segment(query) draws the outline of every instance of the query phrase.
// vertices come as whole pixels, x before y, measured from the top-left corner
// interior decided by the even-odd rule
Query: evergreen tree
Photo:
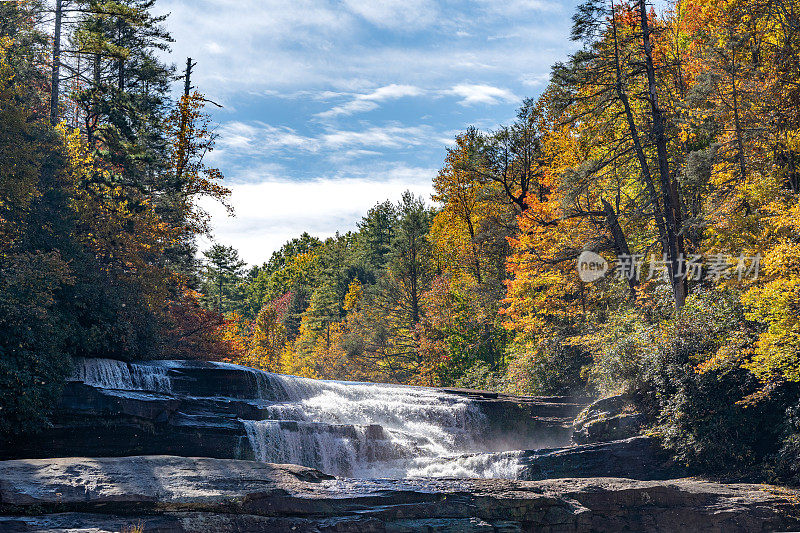
[[[205,262],[202,274],[203,282],[202,287],[203,301],[208,307],[213,308],[219,313],[224,313],[236,310],[241,301],[240,292],[240,284],[246,263],[239,258],[238,251],[232,247],[219,244],[214,244],[204,252]]]
[[[357,235],[358,254],[362,263],[367,270],[371,272],[371,283],[374,283],[377,276],[385,267],[391,247],[394,226],[397,216],[395,206],[388,200],[371,208],[359,224],[359,231]]]

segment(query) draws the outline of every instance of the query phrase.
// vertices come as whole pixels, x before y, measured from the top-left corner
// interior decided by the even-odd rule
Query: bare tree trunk
[[[622,255],[630,257],[630,249],[625,235],[619,223],[617,213],[609,202],[602,198],[601,200],[604,210],[607,225],[614,241],[615,249],[618,257]],[[635,298],[637,293],[636,290],[640,280],[628,276],[628,282],[631,296]]]
[[[56,125],[58,121],[59,87],[60,83],[60,48],[62,17],[62,0],[55,0],[55,10],[54,33],[52,53],[51,87],[50,104],[50,121],[52,125]]]
[[[658,159],[658,167],[661,185],[663,202],[663,213],[665,221],[666,245],[665,252],[667,256],[676,309],[680,309],[684,306],[687,294],[686,280],[680,275],[681,266],[680,262],[683,256],[683,240],[681,229],[680,201],[677,188],[673,182],[670,174],[664,118],[658,100],[654,65],[652,55],[652,45],[650,41],[650,29],[645,0],[638,0],[645,61],[646,72],[648,83],[648,99],[650,104],[652,117],[652,134],[656,143]]]
[[[187,57],[184,79],[184,96],[189,96],[191,89],[191,76],[193,65],[191,57]]]

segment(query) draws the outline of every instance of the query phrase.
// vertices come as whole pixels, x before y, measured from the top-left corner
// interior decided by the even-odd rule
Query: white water
[[[264,420],[241,420],[254,457],[263,462],[303,464],[337,476],[406,478],[411,477],[492,477],[515,478],[519,469],[518,452],[481,453],[481,436],[487,427],[487,421],[477,405],[467,398],[426,388],[381,384],[315,380],[269,373],[229,364],[213,363],[214,367],[250,374],[253,391],[250,402],[258,405]],[[87,359],[78,362],[73,379],[101,388],[169,393],[173,390],[169,370],[180,371],[180,362],[130,364],[104,359]],[[216,397],[225,399],[223,390]]]
[[[171,381],[167,374],[168,368],[152,365],[144,365],[99,358],[90,359],[75,359],[75,370],[70,380],[79,381],[92,386],[109,389],[161,392],[166,393],[171,392]]]
[[[509,452],[483,453],[452,457],[422,458],[414,462],[412,466],[405,471],[403,477],[446,477],[469,478],[499,478],[516,479],[521,469],[519,458],[523,451],[507,451]]]
[[[249,441],[255,456],[259,461],[298,463],[316,467],[331,474],[360,477],[496,477],[515,478],[518,471],[518,453],[480,454],[480,436],[487,426],[485,418],[475,403],[466,398],[431,389],[394,385],[316,380],[258,372],[261,391],[268,391],[269,397],[278,401],[265,402],[266,420],[244,421]],[[286,424],[278,421],[299,421],[299,424]]]

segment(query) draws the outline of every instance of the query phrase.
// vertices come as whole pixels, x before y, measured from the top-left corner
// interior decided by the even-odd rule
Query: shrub
[[[541,341],[533,350],[525,351],[514,358],[509,364],[506,391],[516,394],[558,395],[582,393],[586,388],[585,370],[591,362],[591,354],[581,346],[572,344],[557,337]]]
[[[457,387],[494,391],[500,391],[503,387],[503,383],[499,373],[492,371],[489,365],[483,361],[478,361],[466,370],[460,378],[456,380],[453,385]]]
[[[68,279],[65,266],[57,254],[8,254],[0,257],[0,436],[40,429],[45,426],[52,406],[59,398],[65,377],[70,371],[70,357],[61,349],[67,333],[58,313],[53,312],[55,305],[54,296],[60,285]]]
[[[743,308],[736,293],[715,291],[696,294],[689,300],[685,309],[674,318],[661,323],[651,332],[649,345],[638,347],[638,379],[632,382],[634,397],[641,410],[651,417],[665,444],[678,460],[689,466],[695,472],[715,475],[764,478],[764,469],[786,432],[784,409],[797,399],[793,386],[776,387],[768,394],[764,393],[763,384],[746,368],[757,333],[754,325],[745,320]]]

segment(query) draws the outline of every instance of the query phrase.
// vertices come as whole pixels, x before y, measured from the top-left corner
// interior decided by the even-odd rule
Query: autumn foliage
[[[197,258],[194,237],[208,232],[208,219],[197,203],[203,197],[225,200],[220,171],[203,163],[215,140],[202,95],[188,90],[175,102],[167,91],[174,72],[153,58],[169,39],[149,10],[152,3],[124,0],[87,10],[74,34],[79,61],[64,60],[79,82],[63,97],[57,125],[49,123],[46,34],[35,24],[36,4],[0,2],[0,354],[3,411],[0,432],[42,423],[69,368],[69,356],[215,358],[306,377],[485,388],[514,393],[590,396],[625,392],[633,400],[674,456],[700,472],[799,481],[796,464],[800,454],[800,226],[800,7],[796,0],[677,0],[654,10],[642,1],[587,0],[572,17],[576,52],[554,66],[540,97],[523,101],[514,121],[489,133],[470,127],[455,137],[433,182],[432,203],[411,194],[375,205],[352,231],[322,240],[303,232],[260,265],[247,267],[234,248],[217,243]],[[583,252],[597,254],[611,266],[604,278],[581,280],[575,263]],[[130,24],[128,41],[115,31],[116,24]],[[638,257],[635,269],[623,276],[620,266]],[[746,276],[736,258],[751,258]]]

